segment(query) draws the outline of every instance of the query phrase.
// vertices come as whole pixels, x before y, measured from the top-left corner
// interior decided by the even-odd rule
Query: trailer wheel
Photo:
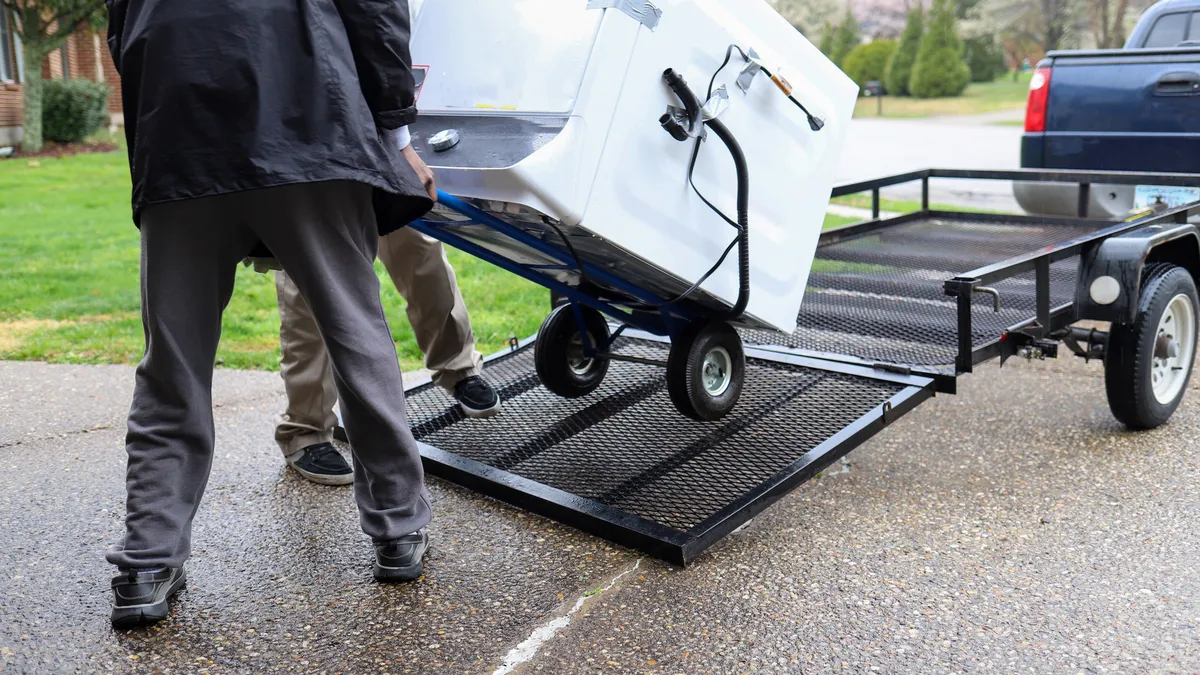
[[[609,364],[607,359],[587,356],[573,305],[567,304],[556,307],[545,319],[538,333],[534,348],[535,370],[541,382],[548,390],[564,398],[577,398],[588,395],[600,386],[607,372]],[[590,344],[597,349],[606,345],[609,337],[608,323],[600,311],[584,306],[579,306]]]
[[[1200,304],[1194,280],[1185,268],[1167,264],[1146,266],[1136,321],[1132,324],[1114,324],[1110,333],[1105,362],[1105,384],[1110,409],[1116,418],[1131,429],[1152,429],[1166,422],[1181,402],[1191,376],[1197,344],[1197,308]]]
[[[700,421],[718,421],[731,411],[740,397],[746,369],[744,351],[741,338],[732,327],[724,323],[713,323],[687,332],[673,341],[668,359],[667,376],[668,391],[672,401],[681,414]]]

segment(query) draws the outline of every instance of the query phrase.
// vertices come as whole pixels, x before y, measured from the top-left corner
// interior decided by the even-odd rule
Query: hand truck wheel
[[[713,421],[721,419],[733,409],[741,395],[746,369],[744,351],[740,335],[729,325],[723,322],[708,324],[685,332],[672,342],[668,358],[667,383],[671,400],[681,414],[699,421]]]
[[[1152,429],[1166,422],[1179,405],[1187,389],[1196,353],[1197,340],[1198,302],[1195,282],[1186,269],[1170,264],[1147,264],[1138,303],[1137,320],[1131,324],[1113,324],[1105,354],[1105,386],[1110,409],[1117,419],[1131,429]]]
[[[565,304],[555,308],[544,321],[536,337],[534,348],[535,370],[542,384],[550,391],[564,398],[578,398],[591,393],[600,386],[608,370],[609,360],[595,356],[595,352],[605,348],[609,339],[609,330],[607,321],[599,311],[582,305]],[[580,312],[592,352],[591,357],[586,353],[585,344],[576,313],[576,308]]]

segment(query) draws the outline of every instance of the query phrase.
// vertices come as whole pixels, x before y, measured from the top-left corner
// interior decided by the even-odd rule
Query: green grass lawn
[[[38,160],[0,160],[0,359],[35,360],[69,363],[137,363],[144,349],[140,315],[138,233],[130,221],[128,169],[124,152]],[[486,354],[501,349],[511,336],[525,337],[534,333],[548,310],[548,291],[471,256],[449,248],[481,350]],[[235,293],[225,315],[218,360],[225,368],[278,369],[279,359],[278,334],[279,322],[272,277],[239,266]],[[421,368],[421,355],[405,316],[403,301],[377,263],[383,289],[382,297],[404,369]],[[856,219],[828,216],[825,227],[847,224]]]
[[[41,160],[33,166],[25,160],[0,161],[0,358],[75,363],[137,363],[143,351],[138,273],[140,239],[130,219],[128,170],[125,155],[121,152]],[[452,250],[448,253],[457,272],[482,352],[498,351],[513,335],[524,337],[533,333],[544,317],[549,303],[547,291],[470,256]],[[219,359],[226,368],[278,369],[278,319],[273,278],[239,266],[236,291],[225,314]],[[383,300],[405,370],[421,367],[421,357],[404,313],[404,303],[378,264],[384,289]]]
[[[940,99],[921,99],[887,96],[883,100],[883,118],[916,118],[949,115],[971,115],[1006,110],[1017,110],[1026,107],[1029,83],[1032,77],[1030,73],[1022,73],[1015,82],[1010,74],[1002,77],[993,82],[970,84],[963,96]],[[862,98],[857,103],[855,117],[868,118],[878,116],[878,101],[873,98]]]

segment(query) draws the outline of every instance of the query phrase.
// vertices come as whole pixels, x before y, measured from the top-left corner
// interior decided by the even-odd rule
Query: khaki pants
[[[379,240],[379,255],[397,290],[406,301],[406,311],[427,368],[433,371],[433,382],[449,391],[463,378],[481,373],[482,357],[477,350],[466,307],[458,287],[455,274],[447,259],[441,242],[406,227]],[[289,404],[276,429],[276,439],[286,457],[313,444],[331,441],[333,429],[337,423],[334,407],[338,399],[328,355],[312,313],[297,287],[286,273],[276,271],[276,280],[281,326],[281,371]]]

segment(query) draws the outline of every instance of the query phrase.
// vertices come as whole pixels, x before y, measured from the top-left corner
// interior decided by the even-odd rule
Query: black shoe
[[[321,443],[304,448],[300,451],[286,458],[287,463],[300,474],[309,480],[318,484],[339,486],[352,484],[354,479],[352,468],[335,448],[329,443]]]
[[[480,376],[469,376],[458,382],[454,388],[454,397],[466,415],[473,418],[489,418],[499,413],[501,406],[501,401],[495,389]]]
[[[140,626],[153,624],[165,618],[168,614],[168,600],[186,585],[186,572],[181,568],[163,568],[151,571],[135,569],[123,569],[112,579],[113,603],[111,622],[114,627],[120,629],[131,629]]]
[[[429,547],[428,532],[423,528],[417,532],[394,540],[375,542],[376,561],[373,573],[376,580],[382,582],[396,582],[416,580],[423,574],[423,558]]]

